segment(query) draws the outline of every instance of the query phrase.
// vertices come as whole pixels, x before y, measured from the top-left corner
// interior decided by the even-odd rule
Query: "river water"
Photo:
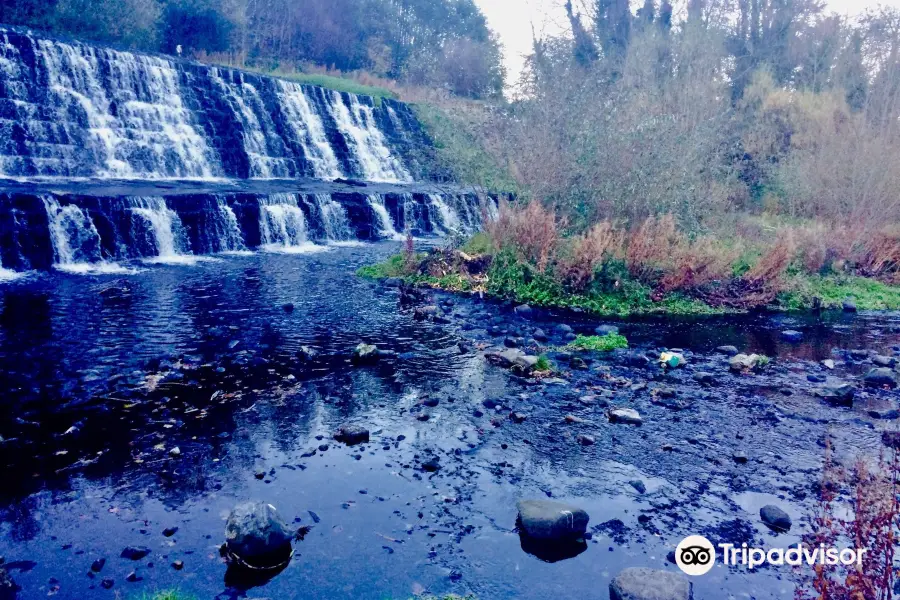
[[[895,404],[895,392],[860,391],[854,409],[829,406],[811,396],[822,358],[836,358],[840,377],[853,378],[872,366],[843,352],[864,347],[891,356],[900,340],[900,315],[752,316],[689,320],[640,320],[618,324],[640,352],[676,346],[688,351],[689,367],[673,372],[629,367],[615,357],[602,357],[549,382],[518,378],[484,361],[481,348],[543,327],[552,347],[565,344],[560,322],[589,333],[600,322],[577,315],[540,313],[528,321],[514,316],[508,305],[437,293],[442,318],[423,322],[398,304],[398,290],[356,278],[354,271],[398,251],[399,242],[381,242],[303,254],[255,253],[210,257],[189,266],[134,263],[130,275],[31,274],[0,284],[0,367],[4,392],[0,405],[0,518],[0,551],[24,598],[128,598],[172,588],[202,598],[404,599],[420,593],[475,593],[481,600],[605,597],[610,578],[629,565],[675,570],[665,556],[685,535],[702,532],[728,542],[739,536],[770,546],[794,543],[814,502],[826,433],[833,436],[838,457],[879,453],[881,432],[894,422],[870,417],[867,407]],[[229,578],[218,551],[229,509],[248,498],[270,502],[296,527],[311,526],[288,569],[255,587]],[[516,499],[549,497],[580,505],[591,515],[592,539],[576,557],[551,563],[523,550],[515,529]],[[721,567],[694,582],[695,599],[793,598],[793,573],[772,568],[753,573]],[[725,343],[776,357],[766,375],[735,377],[714,348]],[[609,424],[600,408],[580,401],[586,394],[608,393],[613,403],[633,405],[646,419],[642,428]],[[790,535],[775,536],[759,523],[758,508],[771,502],[784,507],[796,523]],[[352,366],[348,352],[361,341],[398,353],[371,366]],[[363,423],[372,433],[371,443],[347,448],[330,438],[346,422]],[[653,401],[659,387],[669,387],[686,404],[678,411]],[[152,553],[138,562],[119,557],[125,546],[146,546]],[[779,330],[803,330],[805,342],[793,346],[779,340]],[[715,372],[714,385],[701,387],[690,375],[695,369]],[[426,473],[419,465],[438,456],[442,469]],[[305,361],[297,353],[304,346],[316,348],[319,357]],[[523,424],[508,420],[510,409],[529,415]],[[590,434],[597,443],[582,447],[575,435]],[[746,465],[730,459],[736,449],[750,456]],[[641,495],[627,482],[640,479],[647,487]],[[91,564],[103,557],[107,563],[92,576]],[[565,423],[566,414],[578,415],[584,423]]]

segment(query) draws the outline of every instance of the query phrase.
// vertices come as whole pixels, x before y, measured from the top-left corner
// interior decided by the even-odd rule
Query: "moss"
[[[814,298],[820,298],[823,308],[840,308],[845,298],[852,298],[860,310],[900,310],[900,287],[891,286],[875,280],[861,277],[832,275],[824,276],[815,276],[798,274],[788,280],[786,290],[778,297],[778,307],[787,310],[804,310],[813,306]]]
[[[588,336],[578,335],[575,340],[569,343],[566,348],[572,350],[578,350],[608,352],[616,349],[628,347],[628,340],[623,336],[616,333],[610,333],[603,336]]]

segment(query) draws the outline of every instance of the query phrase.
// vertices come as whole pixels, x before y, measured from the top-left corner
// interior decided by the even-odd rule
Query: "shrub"
[[[521,208],[514,207],[508,202],[501,202],[498,219],[486,223],[485,229],[498,250],[508,248],[513,249],[525,260],[536,266],[539,272],[544,273],[554,256],[560,237],[560,228],[565,225],[558,222],[554,213],[546,208],[539,202],[533,200]]]
[[[577,292],[584,291],[593,280],[598,269],[611,259],[619,257],[622,253],[624,242],[624,232],[617,230],[609,221],[603,221],[593,226],[587,233],[575,236],[569,240],[567,250],[558,258],[555,270],[561,281],[572,290]]]

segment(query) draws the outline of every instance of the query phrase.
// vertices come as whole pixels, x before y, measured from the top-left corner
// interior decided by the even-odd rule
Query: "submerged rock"
[[[888,387],[892,389],[897,387],[898,383],[897,373],[888,368],[881,367],[872,369],[865,375],[864,380],[865,385],[871,387]]]
[[[609,586],[610,600],[689,600],[691,596],[691,587],[687,578],[683,575],[671,572],[646,568],[628,568],[619,573],[612,581]]]
[[[334,435],[334,439],[348,445],[354,445],[366,442],[368,442],[370,434],[369,430],[359,425],[348,424],[340,427]]]
[[[739,354],[738,348],[732,345],[724,345],[716,348],[716,351],[721,354],[724,354],[728,356],[733,356]]]
[[[360,363],[368,363],[377,361],[379,357],[379,351],[376,345],[361,343],[353,350],[351,358],[353,362]]]
[[[760,517],[763,523],[774,530],[780,532],[785,532],[789,531],[792,525],[792,521],[789,515],[784,511],[778,507],[773,505],[767,505],[760,509]]]
[[[527,374],[533,371],[538,361],[538,357],[529,355],[517,348],[510,348],[505,350],[496,352],[488,352],[484,355],[486,360],[493,364],[519,372]]]
[[[839,379],[828,377],[823,386],[813,392],[815,395],[833,404],[844,406],[852,406],[856,388],[851,384]]]
[[[539,540],[568,540],[583,537],[590,517],[583,509],[563,503],[547,500],[522,500],[517,503],[519,524],[524,532],[532,538]]]
[[[150,548],[139,546],[135,547],[129,546],[122,550],[120,557],[135,561],[142,559],[151,553]]]
[[[870,358],[874,364],[881,367],[893,367],[897,365],[897,360],[893,357],[886,356],[880,355],[875,355]]]
[[[798,343],[802,341],[803,337],[803,333],[795,330],[785,330],[781,332],[781,338],[786,341],[790,343]]]
[[[253,568],[275,568],[281,566],[290,559],[292,552],[291,542],[293,535],[286,523],[282,520],[274,506],[260,502],[249,502],[238,505],[231,513],[226,524],[226,549],[234,557]]]
[[[607,414],[610,422],[614,422],[638,425],[642,424],[642,418],[636,410],[629,408],[615,408],[609,410]]]

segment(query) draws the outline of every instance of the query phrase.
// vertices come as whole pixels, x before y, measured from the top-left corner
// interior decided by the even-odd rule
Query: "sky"
[[[504,62],[507,69],[508,82],[512,83],[516,81],[524,66],[524,56],[531,52],[532,26],[539,37],[561,33],[567,29],[568,25],[564,9],[565,0],[475,0],[486,16],[490,27],[497,32],[504,47]],[[874,8],[880,4],[900,8],[900,0],[826,0],[827,8],[842,15],[859,13],[869,8]],[[579,2],[572,2],[577,6]]]

